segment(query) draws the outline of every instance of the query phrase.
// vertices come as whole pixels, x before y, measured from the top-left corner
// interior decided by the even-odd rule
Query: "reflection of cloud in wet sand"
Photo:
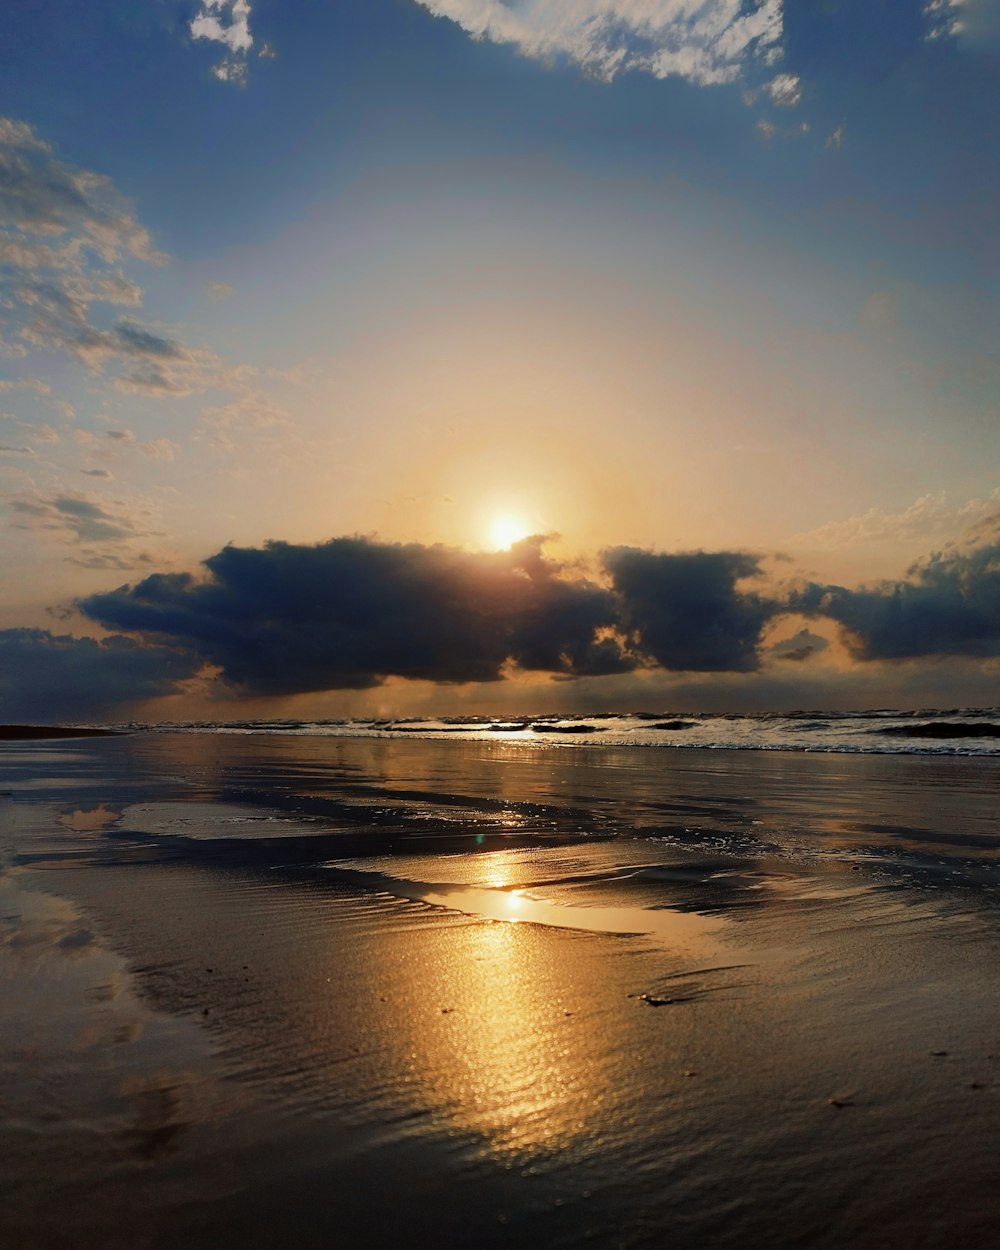
[[[142,1076],[124,1083],[122,1092],[128,1100],[131,1122],[122,1134],[122,1140],[128,1150],[144,1162],[152,1162],[174,1147],[176,1140],[192,1125],[183,1103],[190,1102],[190,1095],[175,1075]]]
[[[87,953],[94,940],[92,932],[75,908],[66,901],[55,897],[23,891],[15,887],[13,874],[0,874],[0,951],[23,961],[40,961],[55,954],[72,958]]]
[[[62,814],[59,819],[61,824],[70,829],[83,832],[101,830],[120,818],[122,812],[109,809],[102,803],[92,808],[75,808]]]
[[[165,1152],[188,1125],[208,1123],[226,1111],[214,1085],[192,1073],[171,1070],[181,1027],[150,1012],[136,997],[124,960],[104,947],[71,901],[25,887],[23,870],[0,873],[0,984],[7,986],[0,1021],[0,1052],[7,1056],[0,1093],[5,1109],[19,1112],[26,1122],[59,1122],[67,1141],[82,1131],[101,1154],[114,1138],[132,1155],[150,1161]],[[12,1167],[8,1176],[15,1179],[23,1169]],[[85,1171],[86,1159],[76,1161]]]

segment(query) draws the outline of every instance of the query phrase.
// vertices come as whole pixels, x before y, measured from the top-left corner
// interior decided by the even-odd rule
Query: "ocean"
[[[1000,708],[956,708],[906,711],[888,709],[850,712],[792,711],[779,714],[633,713],[599,713],[580,716],[464,717],[383,719],[263,720],[216,722],[181,722],[164,726],[133,725],[122,728],[165,731],[288,734],[340,737],[390,737],[409,733],[426,739],[453,736],[468,741],[613,746],[866,753],[1000,755]]]

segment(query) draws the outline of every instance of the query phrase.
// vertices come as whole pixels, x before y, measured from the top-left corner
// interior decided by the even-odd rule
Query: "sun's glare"
[[[489,530],[491,545],[496,549],[508,549],[515,543],[528,536],[530,531],[520,518],[510,514],[504,514],[494,517],[490,524]]]

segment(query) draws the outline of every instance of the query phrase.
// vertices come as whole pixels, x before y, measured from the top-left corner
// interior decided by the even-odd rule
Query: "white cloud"
[[[874,544],[895,544],[918,543],[924,547],[943,542],[952,542],[957,535],[993,529],[1000,518],[1000,486],[988,498],[971,500],[957,507],[949,503],[946,492],[923,495],[902,511],[894,512],[874,507],[863,514],[826,524],[809,532],[799,534],[787,540],[787,545],[814,550],[832,550]]]
[[[224,59],[213,67],[212,72],[218,80],[244,85],[246,80],[247,60],[253,44],[253,37],[249,27],[251,8],[247,0],[201,0],[201,9],[188,26],[193,39],[210,41],[221,45],[227,50]]]
[[[241,87],[246,85],[247,75],[247,62],[241,59],[231,58],[215,65],[211,71],[212,75],[220,81],[232,83]]]
[[[610,81],[621,71],[638,70],[663,78],[674,75],[700,85],[731,82],[739,78],[749,63],[758,59],[766,65],[780,59],[783,28],[783,0],[622,0],[575,0],[571,3],[556,3],[552,0],[419,0],[432,14],[455,21],[475,38],[515,44],[524,54],[544,59],[567,58],[599,77]]]
[[[779,107],[788,108],[798,105],[802,96],[801,80],[798,76],[787,73],[783,73],[774,77],[767,85],[766,90],[773,103]]]
[[[927,21],[927,39],[932,40],[951,38],[970,48],[989,46],[996,47],[1000,41],[1000,0],[927,0],[924,6],[924,14]]]
[[[213,301],[220,302],[225,301],[235,294],[235,288],[231,285],[227,283],[218,281],[212,281],[206,284],[205,290],[207,294]]]
[[[927,33],[927,38],[931,40],[958,33],[961,26],[959,15],[962,0],[927,0],[924,6],[924,14],[928,22]]]

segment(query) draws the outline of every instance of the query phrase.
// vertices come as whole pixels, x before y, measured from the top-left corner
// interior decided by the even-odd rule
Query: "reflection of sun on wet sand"
[[[415,881],[396,876],[331,865],[329,870],[342,878],[405,898],[499,922],[524,923],[613,935],[652,935],[676,948],[699,949],[703,954],[718,947],[711,937],[727,927],[726,919],[668,908],[653,909],[632,907],[570,906],[537,898],[521,889],[507,889],[490,884],[483,888],[452,884]]]

